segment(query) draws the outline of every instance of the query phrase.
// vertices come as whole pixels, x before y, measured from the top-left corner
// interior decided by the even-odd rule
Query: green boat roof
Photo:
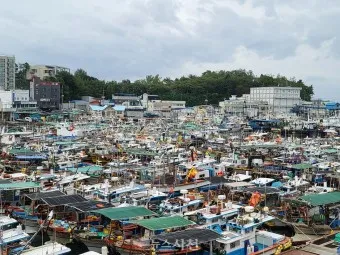
[[[137,155],[152,156],[156,156],[160,154],[157,153],[145,150],[137,149],[125,149],[124,151],[128,153],[128,154]]]
[[[338,152],[338,150],[334,148],[331,148],[323,150],[323,152],[330,154],[333,154]]]
[[[338,191],[334,192],[319,194],[313,194],[307,195],[300,197],[300,200],[302,200],[308,203],[312,206],[318,206],[323,205],[340,203],[340,192]]]
[[[36,152],[32,150],[23,148],[14,148],[10,150],[9,153],[10,154],[35,154]]]
[[[32,188],[38,188],[40,187],[40,183],[32,182],[15,182],[11,183],[1,183],[0,186],[0,190],[16,190]]]
[[[85,166],[77,168],[67,168],[68,171],[82,173],[89,173],[98,171],[102,171],[103,169],[103,167],[96,165],[92,165],[94,166]]]
[[[296,164],[291,166],[292,169],[301,170],[308,169],[313,167],[311,164],[307,163],[302,163],[300,164]]]
[[[167,217],[155,218],[132,221],[131,222],[135,224],[143,227],[150,230],[162,230],[167,229],[184,227],[197,224],[195,222],[188,220],[180,216],[170,216],[172,217]]]
[[[110,208],[100,209],[93,212],[98,213],[112,220],[118,220],[129,219],[138,217],[142,217],[156,215],[154,212],[143,207],[131,206],[127,206],[129,207],[122,207]]]
[[[56,144],[54,145],[68,145],[75,144],[74,141],[59,141],[54,143]]]

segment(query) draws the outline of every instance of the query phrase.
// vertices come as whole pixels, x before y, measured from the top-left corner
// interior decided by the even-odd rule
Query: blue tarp
[[[125,111],[125,109],[126,107],[122,105],[116,105],[112,108],[116,111]]]
[[[333,102],[329,102],[328,104],[327,102],[325,106],[327,110],[339,110],[340,108],[340,104],[338,103]]]
[[[90,105],[91,110],[96,111],[101,111],[105,110],[108,106],[107,105],[103,106],[94,105]]]
[[[279,181],[275,182],[273,182],[271,186],[271,187],[278,188],[282,186],[282,183]]]

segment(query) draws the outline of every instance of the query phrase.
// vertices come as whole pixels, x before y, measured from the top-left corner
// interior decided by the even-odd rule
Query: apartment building
[[[55,77],[57,73],[63,71],[70,72],[70,69],[65,67],[50,65],[34,65],[30,67],[30,69],[27,74],[27,79],[31,79],[30,80],[34,77],[37,77],[43,80],[50,77]]]
[[[0,55],[0,90],[14,90],[15,88],[15,71],[16,70],[15,63],[15,56],[10,56]]]

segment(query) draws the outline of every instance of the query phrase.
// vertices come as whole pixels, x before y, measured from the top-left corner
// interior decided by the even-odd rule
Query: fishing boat
[[[151,210],[155,210],[159,209],[159,205],[163,201],[168,198],[168,194],[161,192],[155,187],[151,188],[151,184],[146,184],[143,186],[147,189],[141,191],[135,192],[130,195],[126,197],[125,201],[121,201],[122,203],[118,206],[124,206],[128,205],[137,206],[144,206],[149,209]]]
[[[68,137],[81,137],[83,134],[83,130],[80,129],[72,123],[62,122],[64,123],[59,123],[56,127],[57,132],[56,133],[57,136]]]
[[[185,217],[197,223],[199,228],[204,229],[210,229],[216,232],[221,233],[223,228],[225,227],[228,220],[236,216],[239,212],[242,206],[232,204],[230,201],[226,202],[226,195],[218,195],[217,200],[217,205],[207,205],[203,208],[197,210],[191,211],[184,213]]]
[[[246,206],[244,209],[245,213],[227,222],[226,226],[226,230],[221,232],[221,238],[216,239],[219,254],[246,254],[251,255],[264,254],[268,255],[279,254],[281,251],[289,249],[292,245],[291,239],[285,236],[266,231],[257,231],[257,227],[263,223],[275,219],[272,217],[267,215],[266,212],[254,212],[254,207],[250,206]]]
[[[71,250],[71,249],[59,243],[55,242],[51,242],[38,247],[32,247],[28,249],[23,251],[21,254],[24,255],[36,255],[41,254],[48,255],[52,255],[56,254],[61,255],[65,254],[70,254]]]
[[[22,250],[26,244],[25,241],[29,240],[29,235],[23,231],[22,227],[18,221],[12,218],[5,216],[0,216],[0,231],[1,235],[0,244],[1,255],[10,254],[14,254]]]
[[[89,216],[82,221],[80,225],[71,229],[70,234],[76,239],[84,242],[92,249],[99,249],[104,246],[105,246],[110,236],[113,239],[129,238],[133,234],[137,227],[137,226],[129,221],[136,219],[143,219],[143,218],[157,215],[156,213],[144,207],[127,205],[123,207],[97,208],[97,210],[90,210],[91,216]],[[95,217],[95,222],[88,221]],[[116,249],[114,245],[110,247]]]
[[[302,179],[303,178],[298,178],[298,176],[295,176],[293,180],[290,180],[285,183],[280,187],[279,187],[283,192],[282,196],[286,196],[297,195],[302,191],[306,191],[310,185],[310,183],[309,182]]]
[[[129,236],[124,235],[118,235],[112,234],[106,239],[107,245],[111,247],[115,247],[115,249],[120,250],[127,252],[140,253],[148,253],[155,252],[155,254],[196,254],[196,252],[200,251],[201,247],[197,246],[195,243],[189,244],[183,247],[172,247],[170,248],[168,244],[163,245],[161,244],[154,245],[153,239],[157,233],[159,234],[165,231],[168,232],[175,232],[184,228],[195,225],[195,223],[184,218],[180,216],[175,216],[155,218],[145,219],[129,221],[135,225],[135,231]]]
[[[126,185],[118,186],[112,186],[106,178],[103,183],[94,184],[90,185],[81,185],[80,187],[73,189],[75,190],[75,194],[79,194],[89,199],[93,199],[97,201],[102,201],[112,203],[119,205],[121,198],[125,197],[133,193],[145,191],[146,187],[142,185],[137,184],[133,181]]]
[[[164,200],[159,206],[159,210],[162,214],[169,215],[182,215],[187,212],[194,211],[200,208],[202,208],[203,204],[203,200],[191,195],[188,196],[188,190],[180,190],[181,196]]]

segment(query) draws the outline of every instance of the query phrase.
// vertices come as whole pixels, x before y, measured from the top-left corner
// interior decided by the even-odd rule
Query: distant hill
[[[141,95],[144,93],[159,95],[162,100],[185,100],[188,106],[200,105],[206,102],[209,104],[218,104],[218,102],[228,98],[232,95],[240,96],[249,93],[251,87],[288,86],[297,87],[301,87],[301,98],[306,101],[310,101],[314,93],[312,85],[305,85],[303,81],[278,75],[277,76],[265,75],[255,76],[252,71],[243,70],[223,71],[206,71],[199,76],[191,75],[174,79],[166,78],[162,78],[158,75],[152,76],[147,76],[145,79],[137,80],[133,82],[127,79],[119,82],[115,81],[105,81],[89,76],[84,70],[80,69],[73,74],[66,72],[59,72],[55,78],[50,78],[51,81],[57,81],[61,82],[63,86],[64,102],[74,99],[78,99],[82,96],[89,95],[96,97],[101,97],[104,92],[106,98],[111,98],[112,94],[119,93],[131,93]]]

